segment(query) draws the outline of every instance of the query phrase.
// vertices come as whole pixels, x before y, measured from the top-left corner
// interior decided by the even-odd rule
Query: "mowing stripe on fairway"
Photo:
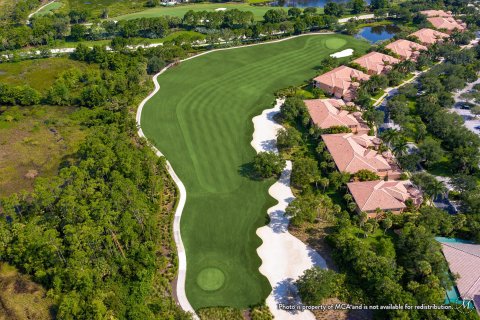
[[[274,90],[300,83],[316,74],[315,69],[327,55],[343,49],[352,48],[357,52],[365,52],[369,45],[365,42],[345,35],[320,35],[300,37],[281,42],[214,52],[186,61],[157,77],[162,89],[145,104],[141,119],[142,130],[151,142],[162,151],[172,164],[187,190],[188,194],[181,222],[181,232],[187,256],[186,292],[191,305],[196,309],[208,306],[229,306],[244,308],[262,302],[271,290],[269,283],[258,271],[261,262],[255,251],[262,241],[254,234],[257,228],[266,224],[266,210],[275,202],[266,191],[273,181],[252,181],[241,174],[246,163],[250,162],[255,153],[250,144],[253,127],[251,119],[272,103]]]

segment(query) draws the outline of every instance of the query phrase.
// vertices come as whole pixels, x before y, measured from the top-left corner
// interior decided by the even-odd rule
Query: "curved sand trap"
[[[262,239],[263,243],[256,251],[262,260],[262,264],[259,269],[268,279],[273,289],[265,302],[277,320],[288,319],[316,319],[311,311],[289,311],[278,309],[277,304],[301,304],[296,288],[293,282],[307,270],[315,265],[326,269],[326,262],[319,254],[288,232],[289,218],[284,215],[286,207],[294,198],[290,188],[290,176],[292,165],[291,161],[287,161],[287,165],[280,177],[279,181],[270,187],[269,194],[277,200],[278,204],[268,209],[270,220],[269,224],[258,229],[256,233]],[[273,120],[274,116],[278,113],[284,100],[278,98],[276,105],[270,109],[264,110],[262,114],[253,118],[254,128],[255,128],[251,144],[257,152],[266,151],[278,152],[276,145],[276,133],[282,127]]]
[[[331,54],[330,57],[337,58],[345,57],[350,56],[353,54],[354,50],[352,49],[347,49]]]
[[[215,9],[215,11],[225,11],[228,9],[226,8],[219,8]]]

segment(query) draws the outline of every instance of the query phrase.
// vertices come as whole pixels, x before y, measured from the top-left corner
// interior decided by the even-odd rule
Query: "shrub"
[[[253,167],[256,173],[263,178],[268,178],[274,176],[278,176],[282,172],[286,165],[286,161],[279,155],[275,153],[271,152],[261,152],[254,156]]]
[[[341,289],[344,280],[342,276],[331,270],[315,267],[305,271],[305,272],[295,283],[297,287],[303,303],[307,305],[315,305],[322,304],[324,300],[333,297],[337,295]]]

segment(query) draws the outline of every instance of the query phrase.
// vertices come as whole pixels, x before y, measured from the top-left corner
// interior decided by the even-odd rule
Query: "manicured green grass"
[[[43,8],[34,15],[35,16],[39,16],[47,14],[62,7],[63,4],[59,2],[53,2]]]
[[[266,210],[276,202],[268,195],[267,189],[274,181],[252,181],[243,174],[245,165],[251,161],[255,153],[250,144],[253,131],[252,118],[274,102],[274,91],[291,85],[298,85],[316,75],[316,69],[329,54],[349,48],[362,53],[370,46],[367,42],[342,35],[309,35],[281,42],[215,52],[184,62],[161,75],[158,79],[162,89],[145,106],[142,117],[142,129],[146,135],[165,155],[186,187],[187,199],[181,222],[181,232],[187,255],[187,270],[186,289],[188,298],[195,309],[210,306],[228,306],[243,308],[263,302],[271,289],[267,279],[257,271],[261,263],[256,251],[261,242],[256,233],[257,228],[267,223]],[[224,276],[223,283],[218,290],[204,290],[198,283],[218,282],[220,273],[201,272],[212,268],[221,270]]]
[[[190,10],[197,11],[213,11],[218,8],[237,9],[243,11],[251,11],[254,15],[256,20],[263,20],[264,13],[273,7],[267,6],[254,6],[244,3],[200,3],[198,4],[190,4],[165,7],[157,7],[133,13],[115,17],[111,16],[113,20],[122,20],[140,18],[144,17],[149,18],[169,15],[170,16],[183,17],[186,12]]]
[[[112,0],[59,0],[64,4],[60,10],[67,13],[71,10],[84,10],[88,12],[92,18],[99,18],[105,8],[107,9],[110,17],[133,12],[144,10],[146,1],[144,0],[130,0],[126,1]]]

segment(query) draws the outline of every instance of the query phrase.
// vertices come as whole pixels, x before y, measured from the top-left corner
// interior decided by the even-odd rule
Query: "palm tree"
[[[394,143],[399,139],[400,135],[400,131],[396,129],[389,129],[381,133],[381,138],[385,143],[389,144],[389,145]]]
[[[393,147],[393,151],[396,156],[401,156],[407,153],[408,149],[408,144],[406,139],[404,137],[402,140],[396,141]]]
[[[432,201],[438,197],[440,195],[444,195],[447,189],[446,188],[443,182],[436,179],[430,183],[425,189],[425,193],[429,196]]]
[[[396,65],[397,70],[403,73],[409,73],[415,71],[416,67],[415,62],[414,62],[411,60],[404,60]]]

